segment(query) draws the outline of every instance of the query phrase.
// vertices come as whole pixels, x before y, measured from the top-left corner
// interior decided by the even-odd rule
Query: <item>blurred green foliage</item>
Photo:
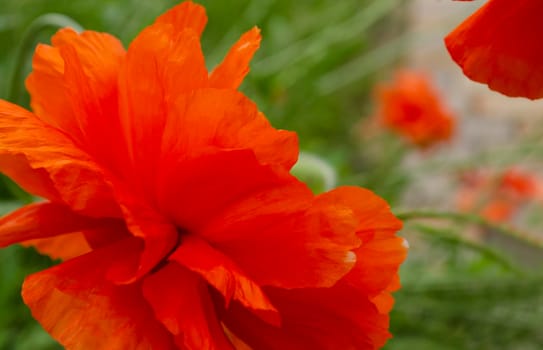
[[[223,1],[201,0],[208,10],[209,20],[202,43],[209,68],[215,66],[241,34],[256,24],[261,28],[263,36],[262,47],[253,60],[252,69],[242,88],[254,100],[275,126],[298,132],[302,149],[320,156],[337,170],[339,184],[365,185],[395,204],[411,176],[401,171],[399,164],[406,151],[404,145],[391,137],[362,141],[356,133],[358,120],[371,113],[370,93],[380,70],[384,70],[400,57],[401,43],[397,43],[382,54],[374,50],[387,40],[401,33],[405,21],[402,0],[308,0],[300,1],[278,0],[243,0]],[[402,268],[403,289],[397,293],[397,302],[392,315],[391,329],[395,336],[385,348],[392,350],[411,349],[535,349],[543,347],[539,326],[543,320],[543,280],[531,270],[521,267],[510,268],[500,260],[500,250],[493,255],[455,238],[465,227],[452,222],[448,235],[429,231],[408,222],[404,232],[411,242],[411,255]],[[178,1],[102,0],[90,1],[52,0],[3,0],[0,18],[0,76],[0,97],[10,94],[10,79],[17,64],[15,52],[27,28],[39,16],[48,13],[61,13],[74,19],[85,28],[114,34],[127,45],[142,28]],[[0,349],[21,350],[59,348],[32,319],[20,298],[20,288],[25,275],[52,265],[50,260],[18,246],[0,250]],[[3,178],[0,187],[0,215],[18,206],[29,197],[14,189],[10,182]],[[55,30],[51,29],[40,34],[36,41],[47,42]],[[20,103],[28,104],[28,97],[21,88],[14,96],[21,95]],[[25,75],[29,70],[30,56],[26,56]]]

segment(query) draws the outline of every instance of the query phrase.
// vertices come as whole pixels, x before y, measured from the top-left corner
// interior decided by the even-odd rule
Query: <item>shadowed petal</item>
[[[379,314],[374,304],[356,290],[342,282],[330,288],[302,289],[293,289],[265,288],[266,292],[282,316],[282,323],[280,329],[264,322],[256,317],[238,303],[232,303],[228,309],[219,310],[220,316],[226,327],[239,338],[253,349],[266,350],[294,350],[305,349],[310,350],[355,349],[369,350],[380,348],[390,336],[388,332],[388,315]],[[222,301],[215,298],[216,306],[220,307]]]
[[[178,348],[192,350],[207,349],[214,350],[233,349],[226,337],[218,320],[205,282],[195,274],[174,262],[170,262],[154,273],[145,278],[143,285],[143,294],[153,309],[156,317],[174,336]]]
[[[279,326],[280,320],[276,310],[257,284],[245,275],[230,259],[219,252],[205,242],[194,235],[188,235],[182,238],[182,242],[178,249],[168,258],[179,263],[202,276],[206,281],[223,295],[227,306],[233,298],[238,301],[244,306],[250,309],[266,321]]]
[[[119,201],[121,206],[128,230],[132,235],[143,239],[144,243],[144,248],[139,260],[138,265],[134,265],[134,269],[125,269],[110,274],[110,278],[115,281],[121,283],[132,283],[147,273],[152,269],[171,253],[178,241],[178,232],[176,227],[162,215],[156,211],[146,203],[142,202],[140,198],[134,196],[125,188],[120,184],[116,188],[116,193],[120,199]]]
[[[103,226],[109,225],[113,219],[97,219],[83,216],[71,211],[67,206],[46,202],[44,203],[37,203],[28,205],[0,218],[0,247],[4,247],[12,244],[38,238],[45,238]]]
[[[84,255],[94,249],[100,248],[130,236],[123,221],[118,219],[116,220],[100,220],[105,223],[92,228],[86,228],[82,231],[46,238],[29,240],[21,243],[24,246],[32,247],[40,253],[48,256],[54,259],[68,260],[78,256]]]

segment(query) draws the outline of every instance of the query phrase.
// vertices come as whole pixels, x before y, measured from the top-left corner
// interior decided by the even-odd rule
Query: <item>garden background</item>
[[[208,10],[209,22],[203,37],[203,47],[209,68],[216,65],[239,35],[257,24],[262,30],[263,41],[241,90],[255,101],[275,127],[298,131],[303,156],[295,172],[318,192],[333,184],[354,184],[369,188],[388,200],[395,212],[406,221],[402,234],[410,243],[410,254],[401,271],[402,289],[396,293],[396,304],[391,316],[391,330],[394,336],[385,349],[540,349],[543,345],[543,334],[539,331],[543,320],[543,278],[539,272],[543,261],[543,192],[539,193],[539,179],[543,180],[543,103],[507,98],[467,79],[449,57],[443,44],[443,37],[481,3],[468,4],[434,0],[242,0],[222,1],[200,0]],[[28,106],[23,80],[29,70],[31,49],[38,42],[47,42],[55,29],[43,30],[29,42],[25,42],[35,20],[44,14],[57,13],[71,17],[84,28],[112,33],[128,45],[131,39],[158,15],[179,2],[171,0],[138,1],[124,0],[71,1],[65,0],[2,0],[0,25],[0,97]],[[427,149],[418,149],[375,123],[374,87],[378,84],[390,80],[397,69],[414,69],[426,73],[456,118],[456,127],[451,140]],[[23,276],[55,263],[29,249],[15,246],[0,250],[0,349],[15,350],[59,348],[31,317],[19,296]],[[461,213],[458,202],[465,193],[466,174],[478,171],[499,174],[509,169],[530,174],[536,184],[529,199],[524,201],[507,220],[490,220],[479,215],[477,206]],[[32,199],[3,177],[0,189],[0,215]],[[491,198],[497,186],[490,186],[484,195]],[[14,75],[23,63],[23,76]]]

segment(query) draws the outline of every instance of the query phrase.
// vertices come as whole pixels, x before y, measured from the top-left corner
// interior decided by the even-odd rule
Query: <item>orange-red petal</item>
[[[41,272],[31,275],[25,280],[22,293],[23,299],[31,310],[32,314],[50,334],[66,348],[78,350],[97,349],[123,350],[128,349],[174,349],[173,338],[156,319],[141,292],[141,283],[118,286],[108,281],[105,276],[113,264],[135,264],[141,247],[139,240],[134,239],[119,242],[110,246],[73,259]]]
[[[104,225],[94,225],[94,228],[86,228],[82,231],[47,238],[35,239],[22,242],[22,246],[29,246],[34,248],[40,253],[48,256],[54,259],[68,260],[78,256],[84,255],[94,249],[97,249],[125,238],[131,237],[127,230],[123,221],[119,219],[116,220],[102,220]]]
[[[384,125],[402,135],[414,144],[421,147],[428,147],[440,141],[451,139],[454,128],[454,118],[443,103],[427,77],[423,73],[408,71],[400,71],[395,74],[395,80],[390,84],[377,86],[376,95],[378,106],[377,116]]]
[[[223,295],[227,306],[232,299],[239,301],[243,306],[250,309],[267,321],[275,325],[279,325],[280,319],[277,311],[258,285],[253,281],[237,266],[227,257],[195,235],[188,234],[181,238],[181,243],[174,253],[170,256],[169,260],[174,261],[182,265],[186,268],[197,273],[206,280],[208,284],[212,286]]]
[[[155,170],[160,156],[161,141],[168,115],[169,107],[179,95],[207,85],[207,72],[198,34],[189,28],[178,32],[172,25],[161,23],[156,23],[143,30],[131,44],[128,50],[126,60],[123,65],[119,76],[121,124],[131,160],[141,182],[136,185],[154,183]]]
[[[156,19],[155,23],[161,23],[168,24],[174,27],[175,31],[182,31],[185,29],[190,29],[197,33],[199,37],[204,29],[207,22],[207,18],[205,8],[198,4],[193,3],[190,1],[185,1],[167,11]]]
[[[200,232],[232,205],[258,193],[280,187],[293,196],[289,199],[294,209],[299,211],[307,207],[312,195],[309,189],[282,169],[275,170],[269,166],[264,166],[259,163],[253,152],[249,150],[224,150],[211,152],[191,159],[166,162],[159,177],[157,195],[157,200],[162,212],[171,218],[180,229],[190,232]]]
[[[351,186],[347,187],[341,187],[319,196],[320,199],[327,202],[338,203],[351,209],[358,220],[357,234],[363,242],[361,246],[355,250],[357,258],[356,265],[344,279],[371,297],[379,294],[388,287],[395,278],[400,265],[405,259],[407,255],[407,247],[403,238],[396,236],[396,232],[401,229],[402,223],[392,214],[388,205],[384,200],[367,190],[358,187]]]
[[[225,335],[219,322],[205,282],[194,273],[174,262],[170,262],[143,280],[143,294],[153,309],[155,316],[175,338],[178,348],[192,350],[207,349],[214,350],[233,349]]]
[[[265,288],[266,292],[278,309],[282,317],[282,323],[280,328],[269,325],[257,318],[237,303],[233,303],[230,308],[220,311],[221,318],[227,328],[245,343],[255,349],[270,350],[281,349],[287,350],[310,349],[320,350],[331,349],[379,349],[390,337],[388,330],[389,315],[380,314],[374,304],[358,291],[342,282],[338,284],[330,288],[302,289],[293,289]],[[219,299],[216,303],[218,310],[221,303]]]
[[[401,223],[392,215],[387,203],[369,191],[354,187],[342,187],[317,197],[315,204],[356,218],[355,230],[362,241],[362,246],[355,250],[357,259],[355,266],[345,277],[329,288],[313,288],[285,289],[273,287],[262,288],[279,312],[282,320],[280,328],[264,323],[238,304],[234,303],[227,309],[221,309],[222,299],[215,296],[216,305],[228,330],[252,348],[267,349],[378,349],[391,337],[388,331],[389,321],[388,313],[393,303],[390,293],[398,288],[397,270],[401,262],[405,259],[406,249],[403,239],[395,237],[395,232],[401,228]]]
[[[377,308],[380,313],[385,314],[389,313],[392,309],[394,305],[394,299],[391,293],[396,291],[401,288],[399,274],[397,273],[393,278],[388,286],[379,294],[375,296],[370,298],[371,302],[373,302]]]
[[[143,239],[144,243],[144,248],[139,260],[139,264],[133,269],[125,269],[110,274],[110,278],[115,281],[126,283],[133,282],[151,270],[165,258],[175,247],[179,239],[179,234],[174,224],[148,204],[144,202],[137,196],[130,194],[130,188],[126,188],[119,183],[115,189],[121,206],[128,231],[133,235]]]
[[[543,29],[540,22],[543,11],[543,2],[536,0],[490,0],[446,37],[445,42],[451,56],[460,66],[470,79],[486,84],[492,89],[509,96],[522,96],[532,99],[543,98],[543,46],[540,39],[543,35]]]
[[[11,213],[0,218],[0,247],[4,247],[11,244],[39,238],[46,238],[88,229],[109,225],[112,220],[106,219],[98,219],[82,216],[72,211],[67,207],[63,205],[47,202],[27,205]]]
[[[74,232],[76,233],[65,234],[53,237],[41,239],[35,239],[22,242],[21,244],[26,247],[32,247],[37,250],[41,254],[46,255],[53,259],[68,260],[88,253],[92,250],[83,233],[79,232]]]
[[[103,136],[116,120],[117,109],[117,78],[121,61],[125,53],[124,49],[119,40],[109,34],[86,31],[80,34],[66,27],[57,32],[52,39],[53,46],[39,45],[33,58],[33,70],[27,79],[26,84],[31,96],[31,106],[40,119],[46,123],[63,131],[72,137],[79,146],[94,147],[98,136]],[[69,58],[64,53],[68,50],[71,54]]]
[[[224,89],[237,89],[241,84],[243,80],[249,71],[249,64],[254,54],[259,47],[261,39],[260,30],[256,27],[245,33],[245,34],[235,43],[227,54],[225,58],[213,71],[210,75],[210,87]]]
[[[22,154],[16,154],[8,152],[4,148],[4,152],[0,152],[0,173],[4,174],[15,181],[17,184],[27,192],[39,197],[46,198],[53,201],[62,201],[61,197],[54,185],[49,175],[44,168],[33,169],[27,158]],[[2,101],[0,101],[0,108],[1,110]],[[2,111],[0,111],[0,118],[2,115]]]
[[[298,154],[298,141],[295,133],[273,128],[267,119],[258,110],[257,106],[241,93],[232,90],[202,89],[190,94],[179,96],[169,113],[163,136],[162,149],[162,155],[171,155],[179,157],[194,157],[215,148],[222,149],[248,149],[254,152],[261,163],[279,165],[289,169],[296,163]],[[167,162],[175,160],[170,157]]]
[[[332,285],[354,265],[352,250],[360,245],[360,241],[356,235],[357,221],[349,211],[335,209],[335,203],[325,204],[318,202],[313,203],[313,195],[308,188],[281,168],[276,169],[260,165],[252,152],[245,150],[238,150],[205,155],[191,161],[179,162],[171,172],[161,177],[162,189],[159,193],[159,202],[179,227],[204,239],[216,249],[228,257],[252,279],[260,285],[270,284],[290,288],[308,286]]]
[[[0,171],[6,174],[25,189],[36,195],[45,195],[53,201],[62,201],[74,210],[90,216],[118,216],[120,212],[104,174],[103,169],[91,159],[89,155],[81,150],[64,134],[53,128],[46,125],[31,113],[6,101],[0,100],[0,135]]]

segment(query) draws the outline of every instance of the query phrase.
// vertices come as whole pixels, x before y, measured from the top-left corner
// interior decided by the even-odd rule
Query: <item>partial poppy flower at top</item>
[[[316,196],[289,172],[299,156],[296,134],[273,128],[254,103],[236,90],[249,70],[249,63],[261,40],[256,27],[244,34],[212,72],[207,71],[199,40],[207,20],[203,7],[187,1],[166,12],[136,37],[127,50],[112,35],[90,31],[79,33],[64,28],[54,35],[51,45],[38,45],[33,60],[33,70],[26,82],[34,113],[0,99],[0,170],[32,194],[46,199],[0,218],[0,247],[22,242],[63,262],[26,278],[22,291],[23,300],[41,325],[66,349],[376,349],[388,340],[389,313],[393,302],[390,293],[399,288],[398,268],[406,255],[405,241],[396,235],[402,223],[393,216],[386,202],[369,191],[355,187],[344,187]]]
[[[454,127],[454,119],[451,112],[445,107],[437,92],[432,86],[427,76],[419,72],[403,70],[396,73],[394,81],[388,84],[381,84],[377,86],[375,93],[377,107],[376,116],[383,125],[402,135],[415,145],[422,147],[427,147],[451,138]]]
[[[463,174],[461,178],[461,186],[456,196],[457,207],[460,211],[467,212],[476,212],[490,221],[499,222],[505,222],[511,220],[517,213],[522,205],[532,200],[540,198],[541,190],[540,181],[534,175],[512,168],[501,173],[493,174],[486,171],[473,171]]]
[[[543,28],[541,24],[541,15],[543,11],[543,2],[539,0],[490,0],[461,24],[445,38],[446,46],[452,58],[463,70],[466,76],[475,81],[486,84],[492,89],[512,97],[522,96],[532,99],[543,98],[543,44],[541,40],[543,36]]]

